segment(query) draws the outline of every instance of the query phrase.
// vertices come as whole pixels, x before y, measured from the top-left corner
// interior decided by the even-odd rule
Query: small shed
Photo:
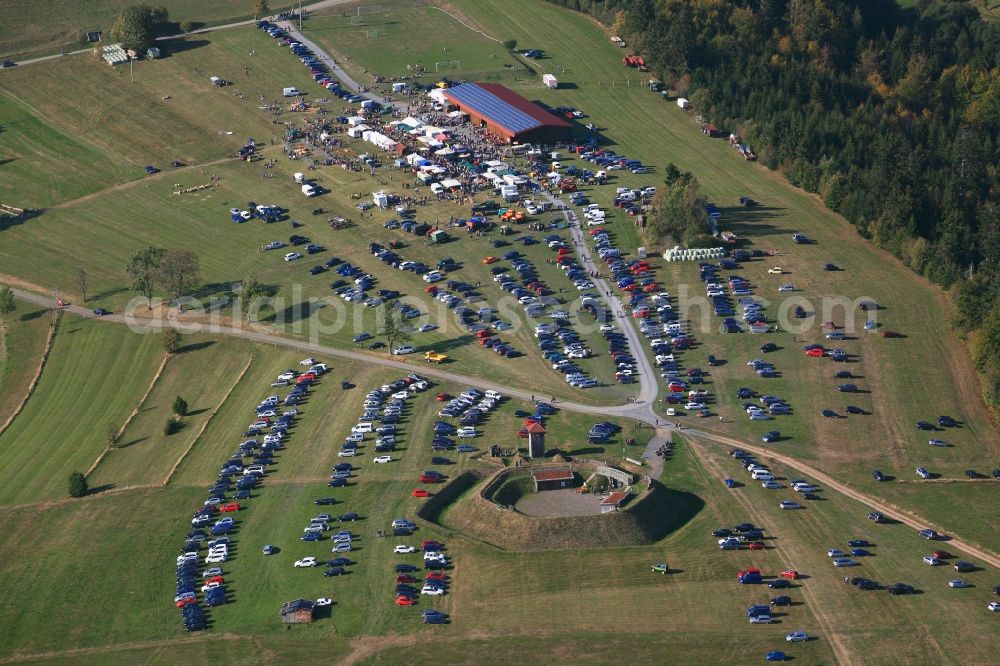
[[[558,88],[558,83],[557,79],[554,75],[550,74],[545,74],[542,78],[543,83],[550,89],[554,89]]]
[[[280,611],[282,622],[287,624],[296,623],[310,623],[313,619],[313,614],[315,607],[315,602],[303,599],[299,599],[287,602],[282,605]]]
[[[690,104],[689,100],[685,98],[679,97],[676,101],[679,108],[684,109],[689,109],[691,105]]]
[[[569,488],[573,486],[574,478],[572,470],[568,467],[562,468],[554,468],[533,470],[532,475],[536,492]]]
[[[601,513],[607,513],[617,511],[621,505],[628,497],[630,493],[623,491],[615,491],[610,494],[600,502],[600,507]]]

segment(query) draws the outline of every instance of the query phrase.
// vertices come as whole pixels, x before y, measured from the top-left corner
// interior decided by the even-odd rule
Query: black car
[[[92,311],[95,316],[101,317],[106,315],[111,313],[110,312],[104,308],[98,308]]]
[[[309,268],[309,275],[317,275],[321,273],[325,272],[326,269],[321,265],[317,265]]]
[[[341,566],[335,566],[329,568],[324,571],[324,576],[327,577],[340,576],[345,574],[346,572],[345,568]]]
[[[360,516],[354,512],[348,512],[339,516],[338,517],[338,522],[353,522],[359,519]]]
[[[995,469],[992,471],[992,475],[995,479],[1000,480],[1000,469]]]
[[[448,624],[447,616],[442,613],[436,613],[432,614],[426,614],[422,616],[423,623],[428,624]]]
[[[839,371],[834,374],[835,378],[852,378],[853,374],[849,371],[843,370],[844,371]]]
[[[733,533],[732,530],[726,528],[722,528],[716,530],[712,532],[712,536],[721,538],[726,537],[732,536]]]
[[[926,431],[930,430],[934,430],[934,426],[930,423],[925,421],[918,421],[915,425],[917,429]]]
[[[314,504],[318,506],[332,505],[336,503],[335,498],[329,497],[325,498],[314,500]]]
[[[938,416],[938,424],[943,427],[957,427],[957,422],[951,417],[946,415]]]
[[[850,405],[846,407],[845,411],[850,414],[854,414],[859,415],[866,413],[862,408],[855,406]]]
[[[974,470],[969,469],[964,472],[968,479],[975,479],[982,478],[980,474]]]
[[[776,344],[770,342],[765,344],[760,347],[760,353],[766,353],[774,351],[778,348]]]
[[[857,578],[851,580],[851,583],[857,587],[862,590],[877,590],[880,586],[876,582],[866,578]]]
[[[439,465],[448,465],[453,464],[451,460],[444,457],[436,456],[432,458],[432,464]]]
[[[733,527],[733,530],[737,532],[750,532],[755,531],[754,525],[750,523],[742,523]]]
[[[880,482],[885,480],[885,477],[883,473],[879,470],[873,470],[872,475],[872,476],[875,480]]]
[[[775,606],[792,606],[792,599],[787,596],[779,596],[771,599],[770,601],[770,605]]]
[[[16,65],[16,63],[10,60],[4,60],[0,66],[0,67],[5,68],[7,68],[12,67]]]
[[[402,573],[409,573],[414,572],[419,570],[419,567],[409,564],[403,563],[395,565],[395,571],[397,574]]]
[[[791,587],[791,582],[787,579],[779,578],[768,582],[768,588],[773,589],[782,589]]]
[[[823,267],[825,271],[838,271],[841,269],[835,265],[831,263],[826,263]]]
[[[893,595],[913,594],[914,590],[913,586],[901,582],[897,582],[887,587],[888,592]]]

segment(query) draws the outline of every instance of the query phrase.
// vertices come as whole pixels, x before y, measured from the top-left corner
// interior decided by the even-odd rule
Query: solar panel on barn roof
[[[472,109],[514,133],[520,133],[541,126],[542,122],[520,110],[474,83],[465,83],[448,89],[447,93],[464,106]]]

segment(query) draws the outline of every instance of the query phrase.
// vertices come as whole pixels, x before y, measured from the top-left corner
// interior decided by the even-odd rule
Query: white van
[[[283,90],[283,97],[292,97],[299,96],[301,93],[294,87],[284,87]]]
[[[502,398],[502,394],[494,390],[487,390],[485,393],[485,397],[494,400],[498,400]]]
[[[774,478],[773,474],[767,470],[754,470],[751,477],[755,480],[767,481],[768,480],[773,480]]]
[[[306,183],[301,185],[301,191],[305,196],[310,197],[317,196],[318,192],[313,184]]]
[[[356,425],[352,427],[351,432],[356,434],[359,433],[368,433],[373,432],[373,423],[369,422],[361,422]]]
[[[435,182],[430,185],[431,192],[436,195],[443,193],[444,189],[440,183]]]

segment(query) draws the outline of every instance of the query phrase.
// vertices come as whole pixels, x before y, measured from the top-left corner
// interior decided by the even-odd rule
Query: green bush
[[[88,483],[85,476],[80,472],[73,472],[69,477],[68,484],[69,496],[76,498],[84,497],[89,491]]]

